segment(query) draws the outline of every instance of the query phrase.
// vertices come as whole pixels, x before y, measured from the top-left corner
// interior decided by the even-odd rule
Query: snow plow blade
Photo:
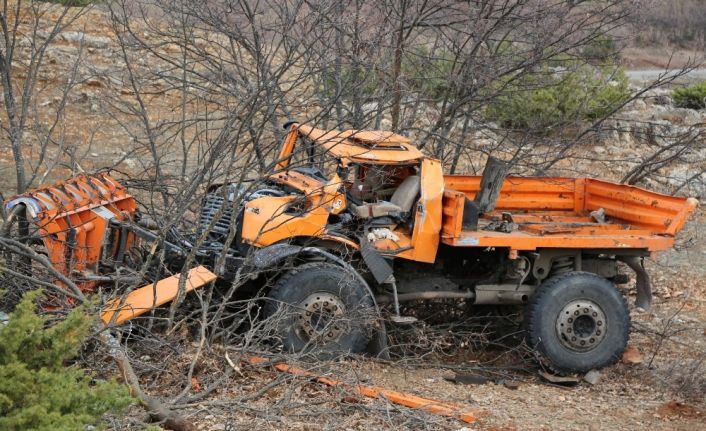
[[[94,175],[82,175],[48,186],[44,186],[14,197],[5,203],[5,208],[12,218],[17,210],[25,210],[28,221],[36,225],[38,235],[45,247],[47,256],[56,270],[70,279],[84,292],[90,293],[94,291],[98,283],[90,279],[98,273],[101,266],[113,266],[134,243],[135,237],[132,232],[122,231],[111,226],[111,222],[132,220],[137,210],[137,204],[135,200],[121,184],[107,174],[101,173]],[[58,287],[64,288],[63,284],[57,280]]]
[[[116,298],[108,302],[101,314],[101,318],[105,324],[119,325],[126,321],[143,314],[174,299],[178,294],[181,274],[176,274],[137,289],[128,294],[123,298]],[[216,280],[217,275],[201,265],[190,270],[185,278],[184,293],[190,292]]]

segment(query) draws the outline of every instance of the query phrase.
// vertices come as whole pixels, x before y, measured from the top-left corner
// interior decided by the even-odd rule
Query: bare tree
[[[40,84],[44,77],[48,48],[63,32],[80,18],[88,9],[48,4],[40,1],[3,2],[0,24],[2,32],[0,43],[0,78],[2,85],[5,118],[2,122],[2,129],[11,144],[16,178],[16,191],[21,194],[37,177],[44,178],[48,174],[39,175],[39,169],[46,160],[48,149],[52,146],[58,146],[61,153],[62,140],[59,132],[59,126],[66,110],[67,98],[77,82],[76,67],[80,59],[80,51],[74,62],[74,67],[68,70],[64,80],[64,85],[51,109],[44,105],[41,110],[44,115],[49,114],[47,119],[38,114],[38,98],[43,89]],[[36,159],[27,159],[32,146],[36,146]],[[36,134],[36,139],[32,140],[31,133]],[[25,23],[20,30],[20,22]]]

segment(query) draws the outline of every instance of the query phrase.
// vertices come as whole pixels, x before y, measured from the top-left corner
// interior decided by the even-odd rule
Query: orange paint
[[[385,131],[364,131],[350,130],[342,131],[332,130],[328,131],[305,125],[294,124],[289,134],[297,133],[301,137],[312,140],[326,148],[333,156],[356,163],[397,164],[407,164],[420,161],[425,157],[406,137]],[[287,156],[284,151],[280,154],[280,158],[286,158]]]
[[[100,260],[109,260],[115,257],[120,232],[109,232],[110,219],[127,220],[132,218],[137,208],[136,202],[123,186],[103,172],[94,176],[80,175],[55,185],[38,188],[14,197],[8,201],[25,204],[30,212],[29,217],[36,225],[48,252],[50,261],[58,271],[72,279],[76,273],[96,274]],[[76,283],[82,291],[91,292],[95,287],[97,282],[87,281],[80,281]],[[125,241],[128,250],[135,240],[134,235],[128,232]],[[106,249],[106,237],[113,241],[113,247]]]
[[[638,249],[653,252],[672,248],[675,236],[698,205],[697,200],[665,195],[636,187],[588,178],[538,177],[509,177],[505,179],[494,211],[482,215],[476,230],[463,229],[462,221],[466,199],[473,199],[480,188],[481,176],[443,175],[442,162],[427,157],[406,137],[383,131],[328,131],[294,123],[285,137],[275,169],[267,178],[292,192],[282,196],[267,196],[245,202],[242,220],[242,241],[259,248],[299,238],[314,239],[357,250],[359,238],[343,238],[335,226],[346,221],[340,214],[349,208],[348,199],[367,205],[376,197],[350,195],[353,184],[374,179],[367,175],[376,164],[392,181],[379,180],[386,186],[397,186],[410,176],[419,176],[420,191],[406,219],[387,219],[393,235],[382,235],[383,239],[373,239],[372,246],[385,256],[426,263],[435,263],[440,243],[453,247],[507,248],[512,259],[519,251],[546,248],[601,249]],[[88,292],[94,291],[98,282],[81,280],[81,276],[99,275],[102,268],[110,268],[118,257],[119,244],[124,244],[125,253],[137,244],[137,237],[127,229],[110,227],[111,220],[129,221],[135,218],[137,204],[123,186],[106,174],[92,176],[81,175],[49,187],[42,187],[13,198],[9,206],[23,204],[30,208],[30,218],[37,225],[53,266]],[[178,275],[131,292],[122,302],[112,301],[102,317],[107,322],[120,323],[172,300],[178,294]],[[321,146],[339,164],[329,180],[290,169],[290,161],[300,142]],[[217,276],[203,267],[191,269],[187,278],[187,292],[215,280]],[[516,226],[508,233],[483,229],[499,219],[507,212]],[[603,209],[608,223],[600,223],[592,218],[591,212]],[[356,173],[354,180],[342,177],[352,172]]]
[[[107,303],[101,314],[101,318],[105,324],[120,324],[130,319],[141,315],[174,299],[178,295],[181,275],[177,274],[152,284],[146,285],[131,292],[124,298],[116,298]],[[188,271],[184,285],[184,294],[217,280],[217,276],[202,265]]]
[[[635,187],[596,179],[551,177],[508,177],[505,181],[494,211],[482,216],[478,231],[461,231],[464,198],[473,199],[480,188],[480,176],[449,175],[444,177],[446,188],[444,199],[442,242],[449,245],[463,247],[505,247],[515,250],[534,250],[538,248],[621,249],[646,249],[650,251],[666,250],[674,245],[674,236],[683,226],[686,220],[699,203],[694,199],[665,195]],[[482,230],[483,225],[494,219],[499,219],[503,212],[509,212],[519,228],[510,233],[504,233]],[[604,210],[608,223],[598,223],[590,217],[590,213],[601,208]]]

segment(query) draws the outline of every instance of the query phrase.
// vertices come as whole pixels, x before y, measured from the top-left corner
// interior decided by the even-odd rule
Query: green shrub
[[[601,64],[610,63],[615,63],[619,57],[619,49],[614,39],[608,35],[600,35],[586,44],[581,51],[581,57],[592,62],[597,62]]]
[[[11,315],[8,323],[0,326],[0,429],[7,431],[45,431],[84,430],[86,425],[100,425],[100,417],[107,412],[118,411],[131,403],[126,387],[112,382],[94,382],[91,377],[75,365],[65,365],[68,360],[75,357],[90,328],[91,322],[82,308],[77,308],[59,323],[49,326],[47,319],[36,315],[34,301],[38,293],[32,292],[25,296]]]
[[[702,82],[686,87],[675,88],[672,92],[672,96],[675,106],[684,108],[695,109],[702,109],[706,108],[706,81],[702,81]]]
[[[551,68],[547,66],[536,72],[517,78],[503,80],[496,85],[495,90],[497,94],[493,96],[485,111],[486,119],[497,123],[504,127],[530,130],[543,134],[556,127],[560,127],[580,121],[594,120],[607,116],[629,99],[630,95],[627,78],[622,71],[606,70],[599,70],[589,67],[578,67],[572,70],[559,67]]]
[[[335,69],[329,68],[324,72],[323,77],[326,91],[329,97],[335,96],[336,84],[337,79],[340,80],[341,87],[343,94],[340,96],[347,101],[351,99],[354,93],[364,99],[371,98],[376,92],[380,86],[380,81],[378,76],[372,69],[360,67],[355,67],[348,64],[343,64],[339,75],[336,75]]]
[[[402,75],[406,82],[407,87],[419,93],[422,97],[434,100],[442,100],[451,90],[453,85],[451,78],[454,66],[454,58],[451,52],[441,49],[431,52],[425,48],[417,48],[408,53],[403,57],[402,68]]]

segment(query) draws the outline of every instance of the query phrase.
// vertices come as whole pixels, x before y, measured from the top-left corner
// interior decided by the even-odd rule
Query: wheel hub
[[[345,307],[342,301],[335,295],[323,292],[317,292],[309,296],[300,303],[301,309],[296,321],[297,329],[304,338],[310,340],[319,339],[325,342],[333,341],[339,338],[346,330],[346,326],[344,321],[341,317],[345,311]]]
[[[588,351],[596,348],[605,337],[607,330],[607,321],[604,312],[598,304],[588,299],[581,299],[570,302],[564,306],[557,317],[556,324],[556,330],[560,341],[564,346],[576,351]]]

